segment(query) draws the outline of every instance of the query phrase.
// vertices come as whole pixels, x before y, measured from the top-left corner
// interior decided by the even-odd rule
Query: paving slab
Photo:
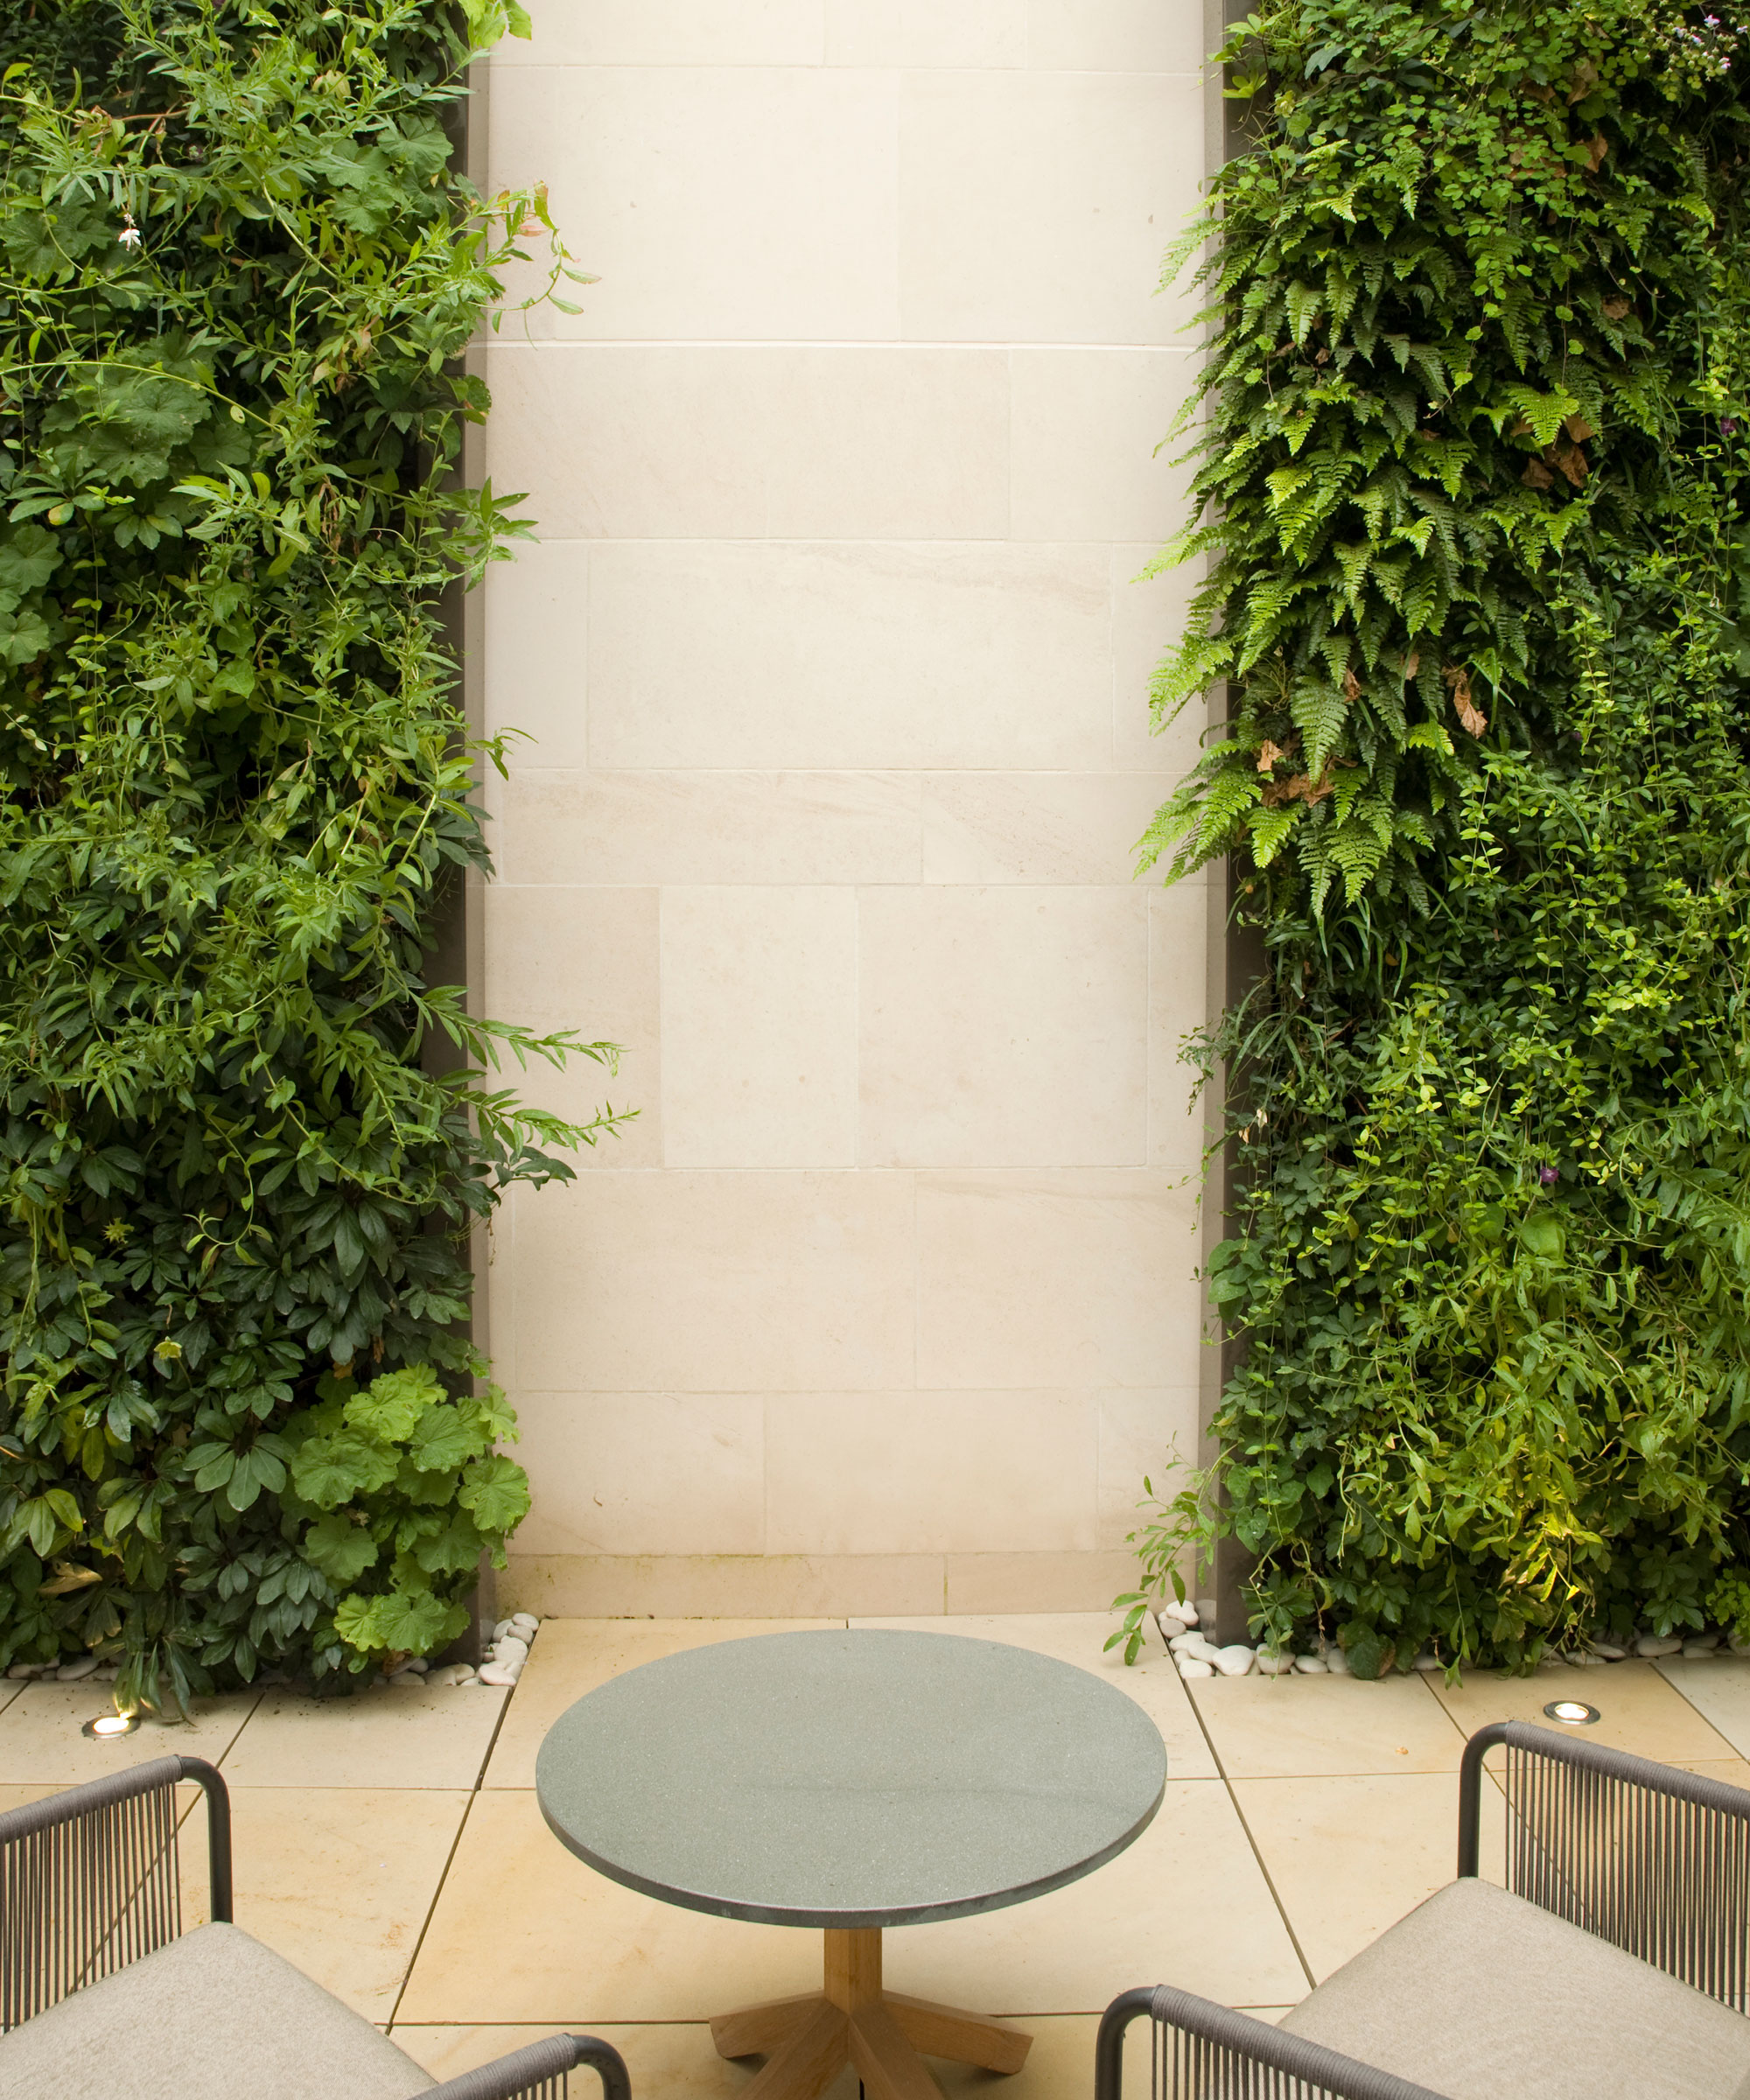
[[[1398,1676],[1371,1683],[1348,1676],[1294,1675],[1191,1680],[1187,1687],[1227,1776],[1231,1779],[1457,1772],[1463,1746],[1462,1736],[1423,1677]]]
[[[224,1767],[228,1782],[236,1786],[261,1787],[472,1789],[480,1779],[508,1695],[508,1688],[471,1685],[417,1690],[389,1685],[362,1688],[345,1698],[318,1698],[290,1689],[266,1692],[227,1752]]]
[[[477,1796],[462,1789],[232,1788],[234,1922],[363,2015],[381,2025],[391,2018],[465,1816]],[[181,1827],[185,1928],[207,1919],[204,1796]],[[493,1935],[496,1921],[482,1916],[477,1927],[483,1938]]]
[[[102,1740],[83,1738],[80,1726],[93,1715],[114,1710],[108,1687],[81,1684],[32,1683],[0,1712],[0,1784],[38,1783],[63,1788],[174,1753],[220,1763],[258,1702],[261,1694],[251,1691],[194,1701],[189,1723],[163,1726],[149,1719],[131,1734]]]
[[[1603,1668],[1539,1670],[1526,1678],[1488,1670],[1467,1673],[1461,1685],[1449,1687],[1437,1676],[1427,1680],[1434,1694],[1466,1736],[1494,1720],[1520,1719],[1561,1732],[1573,1732],[1543,1715],[1545,1704],[1573,1698],[1598,1708],[1601,1720],[1579,1731],[1589,1740],[1663,1762],[1730,1760],[1741,1750],[1649,1661],[1630,1660]],[[1732,1665],[1711,1662],[1699,1667],[1726,1670]]]

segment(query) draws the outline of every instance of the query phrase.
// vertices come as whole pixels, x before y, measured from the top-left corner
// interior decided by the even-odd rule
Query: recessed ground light
[[[122,1714],[110,1712],[93,1717],[82,1725],[81,1734],[88,1738],[105,1740],[124,1736],[134,1732],[140,1725],[137,1714]]]
[[[1595,1707],[1576,1700],[1558,1700],[1547,1704],[1543,1709],[1544,1715],[1552,1720],[1569,1725],[1591,1725],[1600,1721],[1602,1716]]]

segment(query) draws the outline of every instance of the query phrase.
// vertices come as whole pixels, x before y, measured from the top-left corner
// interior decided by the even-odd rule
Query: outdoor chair
[[[1750,1792],[1528,1724],[1505,1721],[1483,1728],[1466,1744],[1460,1777],[1458,1877],[1325,1981],[1276,2026],[1170,1987],[1127,1991],[1106,2010],[1096,2040],[1096,2100],[1120,2100],[1125,2028],[1139,2016],[1152,2020],[1152,2090],[1164,2100],[1750,2100],[1750,2018],[1746,2018],[1750,1922]],[[1483,1755],[1505,1745],[1506,1888],[1477,1878]]]
[[[605,2100],[630,2100],[627,2073],[616,2050],[596,2038],[555,2035],[440,2085],[366,2020],[232,1923],[231,1834],[227,1787],[215,1768],[198,1759],[172,1754],[0,1814],[0,2092],[33,2100],[565,2100],[568,2071],[586,2064],[600,2076]],[[178,1845],[178,1782],[195,1781],[206,1794],[211,1922],[184,1932]]]

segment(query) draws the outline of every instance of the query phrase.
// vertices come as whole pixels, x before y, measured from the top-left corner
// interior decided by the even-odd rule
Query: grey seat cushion
[[[231,1924],[202,1927],[64,2000],[0,2038],[0,2093],[41,2100],[407,2100],[435,2082],[373,2026],[276,1955]]]
[[[1460,2100],[1750,2100],[1750,2020],[1637,1959],[1491,1884],[1467,1878],[1445,1887],[1326,1980],[1279,2023],[1282,2028]]]

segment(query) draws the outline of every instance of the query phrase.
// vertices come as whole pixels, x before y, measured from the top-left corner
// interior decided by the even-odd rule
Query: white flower
[[[143,237],[135,224],[130,212],[124,214],[125,224],[117,237],[120,244],[130,251],[140,248]]]

